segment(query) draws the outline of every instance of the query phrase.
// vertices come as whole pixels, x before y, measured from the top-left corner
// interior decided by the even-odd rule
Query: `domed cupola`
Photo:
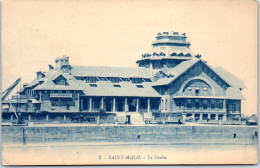
[[[138,60],[137,63],[140,67],[144,67],[149,68],[154,72],[159,71],[165,67],[169,68],[173,68],[174,67],[183,61],[189,60],[195,58],[195,54],[189,48],[191,44],[185,39],[187,38],[185,34],[186,33],[180,34],[177,32],[164,32],[162,33],[158,33],[156,37],[156,42],[155,40],[152,44],[153,47],[149,52],[142,54],[142,59]]]

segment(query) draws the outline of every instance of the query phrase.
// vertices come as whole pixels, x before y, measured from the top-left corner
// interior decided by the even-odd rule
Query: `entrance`
[[[131,124],[130,115],[126,115],[126,124]]]

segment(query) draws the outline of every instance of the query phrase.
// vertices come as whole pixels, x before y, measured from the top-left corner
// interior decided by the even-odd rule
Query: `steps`
[[[145,125],[145,123],[143,119],[143,116],[141,114],[137,113],[129,113],[126,115],[130,115],[130,120],[132,125]]]

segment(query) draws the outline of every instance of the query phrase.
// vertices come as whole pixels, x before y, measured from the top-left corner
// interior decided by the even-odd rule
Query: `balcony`
[[[50,96],[50,98],[72,98],[72,93],[51,93]]]

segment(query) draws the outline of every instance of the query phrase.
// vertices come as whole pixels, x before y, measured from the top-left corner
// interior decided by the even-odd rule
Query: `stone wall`
[[[2,141],[5,143],[46,143],[50,142],[54,143],[65,142],[67,143],[72,142],[131,142],[154,143],[218,143],[223,144],[227,143],[244,144],[250,144],[257,141],[257,127],[239,126],[176,126],[171,125],[149,126],[103,126],[105,125],[96,126],[92,125],[93,126],[76,126],[68,127],[70,126],[44,127],[2,127]]]

